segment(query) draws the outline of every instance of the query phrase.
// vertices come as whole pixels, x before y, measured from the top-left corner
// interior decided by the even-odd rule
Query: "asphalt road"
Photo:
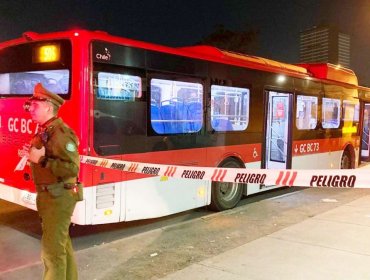
[[[40,250],[41,226],[37,212],[9,202],[0,199],[0,256],[8,256],[0,258],[0,274],[9,271],[16,270],[23,267],[31,265],[40,261]],[[83,250],[89,248],[105,244],[142,233],[148,232],[152,230],[198,218],[212,213],[203,208],[197,209],[162,218],[111,224],[97,225],[87,225],[83,226],[77,225],[72,225],[70,231],[75,251]]]

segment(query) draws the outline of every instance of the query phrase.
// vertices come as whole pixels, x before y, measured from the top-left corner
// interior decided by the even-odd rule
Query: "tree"
[[[198,44],[205,45],[209,45],[225,50],[246,54],[255,52],[257,46],[257,42],[259,31],[253,28],[249,28],[243,31],[235,31],[227,29],[222,25],[216,25],[213,32],[203,38]]]

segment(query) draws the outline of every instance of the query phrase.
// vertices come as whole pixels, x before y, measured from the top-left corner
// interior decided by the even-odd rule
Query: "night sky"
[[[68,0],[61,1],[51,0],[0,0],[0,41],[18,37],[25,31],[45,32],[62,30],[74,28],[82,28],[92,30],[103,30],[112,34],[175,47],[196,44],[202,37],[211,33],[216,25],[223,24],[226,28],[234,30],[242,30],[249,26],[259,30],[258,49],[251,55],[257,55],[285,62],[296,63],[299,59],[299,32],[316,25],[325,24],[336,25],[343,32],[351,35],[351,68],[359,75],[360,84],[370,86],[370,0],[236,0],[120,0],[79,0],[74,1]]]

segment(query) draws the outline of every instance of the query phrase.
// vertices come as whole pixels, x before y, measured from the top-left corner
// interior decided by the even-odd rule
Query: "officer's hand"
[[[29,151],[29,161],[33,162],[34,163],[38,163],[41,157],[44,156],[45,156],[45,148],[43,145],[42,148],[38,149],[34,147],[32,147]]]
[[[20,157],[24,157],[24,156],[28,158],[29,156],[30,144],[27,144],[23,145],[23,146],[21,150],[18,150],[18,156]]]

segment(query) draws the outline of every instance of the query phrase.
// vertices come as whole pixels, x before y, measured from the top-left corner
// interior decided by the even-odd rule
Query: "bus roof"
[[[307,75],[307,70],[302,67],[290,64],[280,62],[260,57],[238,53],[229,51],[221,50],[215,47],[203,45],[198,46],[184,47],[178,49],[188,52],[199,54],[206,56],[216,57],[220,59],[228,61],[240,62],[248,66],[253,65],[259,65],[286,71],[288,72],[300,74]]]
[[[312,76],[319,79],[335,81],[343,83],[346,83],[351,85],[358,86],[358,80],[356,74],[350,69],[328,63],[306,63],[304,64],[297,64],[300,66],[305,68],[308,72],[312,74]]]
[[[347,84],[355,86],[358,86],[358,82],[357,77],[353,71],[349,69],[328,63],[318,63],[292,64],[285,63],[260,57],[226,51],[210,46],[194,46],[192,47],[187,47],[179,48],[185,51],[192,52],[205,55],[218,57],[219,59],[240,61],[248,66],[250,64],[255,64],[264,65],[269,67],[287,71],[293,73],[297,73],[323,80],[328,80]]]
[[[203,45],[174,48],[121,37],[112,35],[106,32],[102,31],[74,30],[40,34],[35,32],[25,32],[21,38],[2,43],[1,45],[6,46],[23,43],[28,41],[47,40],[47,39],[62,38],[84,37],[91,40],[92,39],[113,42],[129,46],[134,46],[141,48],[201,59],[248,68],[276,73],[284,74],[302,78],[312,78],[321,80],[325,82],[334,82],[353,87],[359,87],[357,77],[352,70],[327,63],[313,63],[293,64],[285,63],[265,58],[228,51],[222,50],[212,46]]]

